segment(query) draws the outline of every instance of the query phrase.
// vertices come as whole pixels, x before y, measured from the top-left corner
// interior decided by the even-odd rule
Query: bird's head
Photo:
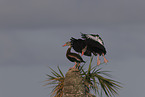
[[[63,47],[66,46],[71,46],[71,42],[66,42],[63,46]]]

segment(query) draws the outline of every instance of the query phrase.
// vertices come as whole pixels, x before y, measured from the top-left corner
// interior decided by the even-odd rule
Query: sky
[[[62,47],[63,44],[68,41],[71,37],[80,38],[81,36],[80,32],[87,33],[99,34],[104,41],[107,52],[106,57],[109,62],[106,64],[99,65],[105,70],[112,71],[113,79],[119,81],[123,84],[123,88],[119,92],[119,97],[143,97],[145,91],[144,87],[145,77],[144,78],[145,70],[145,44],[144,46],[145,40],[145,11],[144,13],[145,5],[144,7],[145,1],[143,0],[0,0],[0,65],[0,97],[50,97],[51,88],[41,86],[45,84],[43,81],[47,79],[46,74],[50,74],[49,66],[57,71],[57,67],[58,65],[65,75],[69,68],[75,64],[67,60],[65,56],[67,47]],[[85,61],[90,59],[87,57],[83,56]],[[96,64],[96,60],[94,57],[94,65]],[[101,57],[101,63],[103,60]]]

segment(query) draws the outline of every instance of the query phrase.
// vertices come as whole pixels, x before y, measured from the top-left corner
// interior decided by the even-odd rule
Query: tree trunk
[[[83,82],[82,76],[81,76],[79,71],[76,69],[71,69],[66,73],[64,83],[63,93],[63,97],[88,97],[86,96],[85,95],[85,88]]]
[[[68,71],[65,76],[64,84],[63,93],[63,97],[97,97],[91,94],[87,95],[86,95],[85,91],[85,87],[83,83],[83,79],[81,75],[80,76],[80,72],[76,69],[72,69]]]

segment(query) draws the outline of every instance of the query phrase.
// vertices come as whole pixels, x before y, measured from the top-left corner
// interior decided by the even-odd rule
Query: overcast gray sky
[[[104,41],[107,52],[106,56],[109,61],[109,64],[104,64],[100,66],[105,70],[112,71],[113,78],[123,83],[125,87],[119,91],[119,97],[144,97],[145,88],[145,76],[144,78],[145,70],[145,30],[145,5],[144,7],[145,1],[143,0],[0,0],[0,44],[1,48],[0,53],[0,97],[50,97],[49,91],[52,89],[42,87],[43,83],[42,83],[46,78],[45,74],[50,74],[49,66],[57,70],[58,64],[62,70],[66,73],[68,69],[74,65],[74,63],[70,63],[65,56],[66,51],[68,47],[62,47],[63,44],[68,41],[71,37],[80,38],[80,32],[89,33],[99,34]],[[90,59],[84,56],[84,60],[88,60]],[[96,59],[94,59],[94,66],[96,62]]]

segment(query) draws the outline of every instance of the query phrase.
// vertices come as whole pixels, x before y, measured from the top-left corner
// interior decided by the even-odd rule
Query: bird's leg
[[[84,54],[83,50],[81,56],[85,55]]]
[[[82,49],[82,55],[80,56],[83,56],[87,49],[87,46],[84,46],[86,47]]]
[[[75,69],[77,71],[78,71],[78,67],[76,68],[77,62],[75,62],[75,65],[69,69]],[[81,64],[77,65],[79,66]]]
[[[80,65],[80,62],[77,67],[78,69]]]
[[[70,69],[75,69],[77,64],[77,62],[75,62],[75,65]]]
[[[104,53],[102,54],[103,56],[105,64],[106,63],[109,61],[105,58]]]
[[[97,65],[101,65],[99,64],[101,63],[99,57],[100,55],[98,53],[97,60]]]

